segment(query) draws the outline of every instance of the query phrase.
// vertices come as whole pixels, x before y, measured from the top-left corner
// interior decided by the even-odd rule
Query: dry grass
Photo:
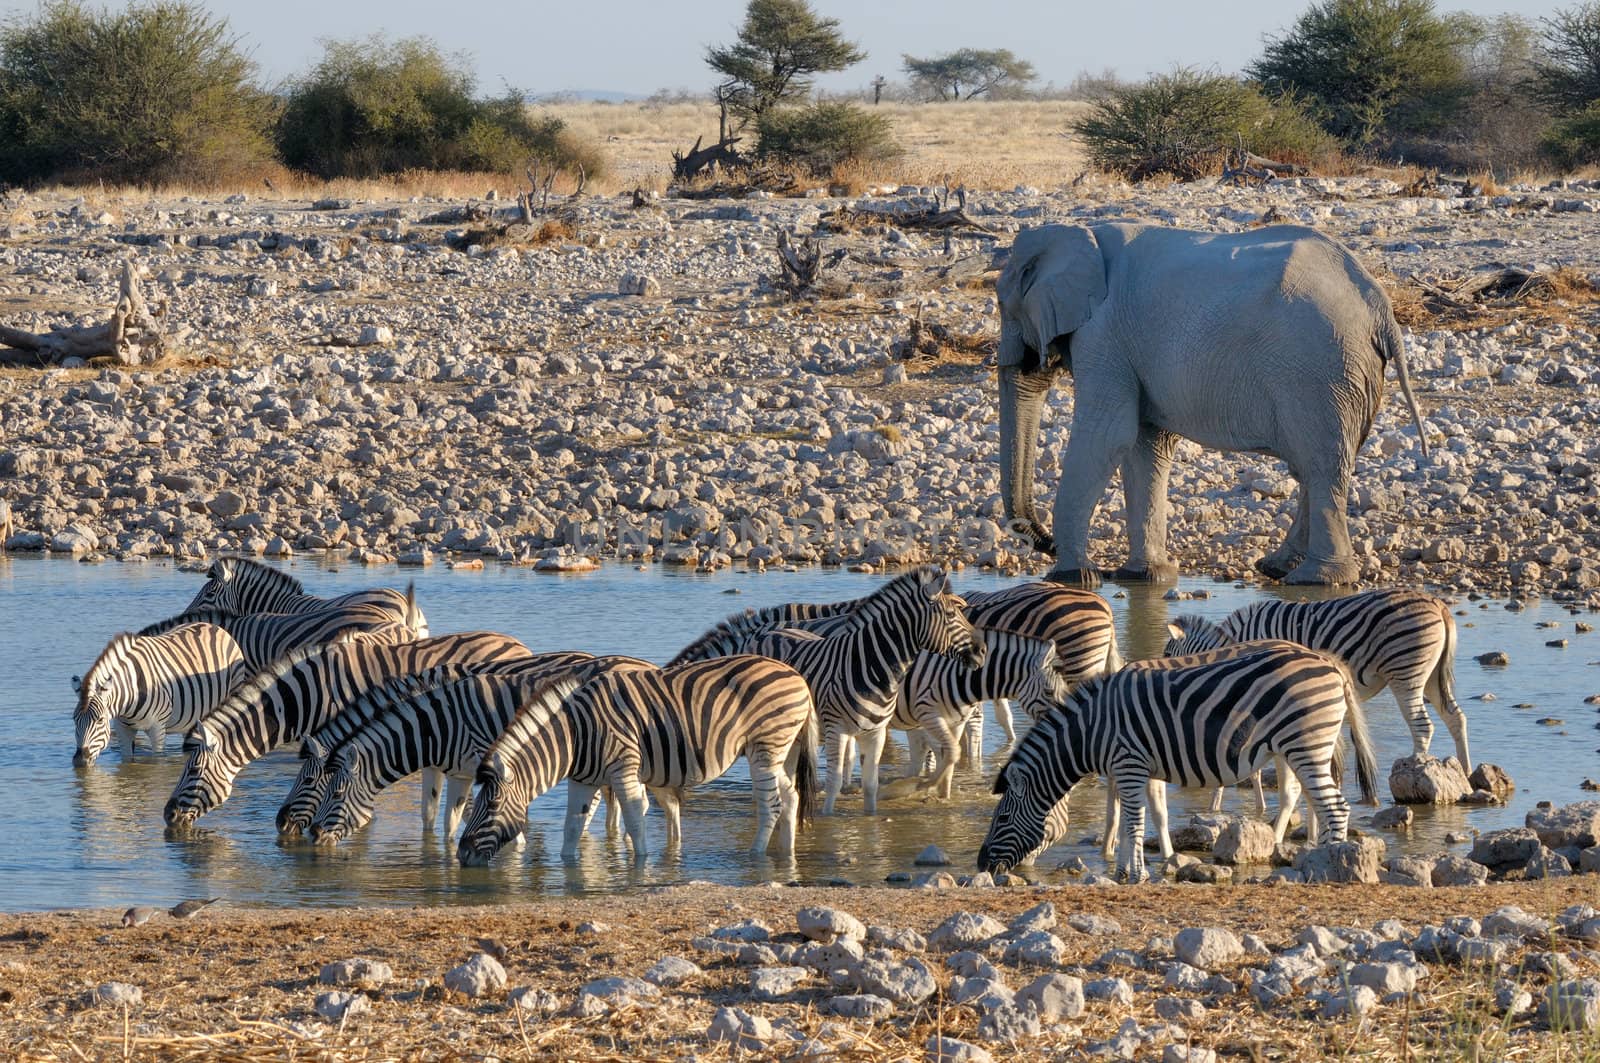
[[[1387,274],[1379,276],[1389,294],[1398,323],[1409,329],[1442,329],[1457,332],[1502,326],[1515,321],[1533,327],[1561,326],[1593,331],[1600,327],[1600,291],[1585,273],[1570,267],[1562,267],[1539,275],[1524,291],[1509,297],[1497,297],[1457,305],[1441,300],[1422,285]]]
[[[0,1016],[9,1058],[31,1061],[81,1059],[367,1060],[464,1058],[622,1060],[724,1058],[727,1046],[705,1046],[704,1034],[717,1007],[728,1003],[815,1035],[824,1022],[817,1005],[833,994],[815,976],[782,1001],[760,1004],[748,998],[749,969],[692,951],[689,939],[743,918],[759,918],[792,941],[796,908],[819,904],[841,906],[869,924],[928,930],[964,908],[1004,918],[1048,898],[1060,912],[1107,915],[1122,924],[1121,934],[1090,937],[1061,928],[1068,969],[1085,965],[1110,948],[1146,949],[1151,936],[1169,937],[1184,926],[1215,925],[1257,934],[1281,948],[1306,924],[1367,925],[1395,916],[1413,926],[1513,903],[1547,917],[1570,904],[1597,900],[1592,877],[1461,890],[1284,886],[956,891],[684,888],[650,894],[496,907],[382,911],[213,910],[186,924],[159,916],[144,927],[122,930],[114,912],[0,916],[0,962],[8,965]],[[1382,1005],[1360,1026],[1319,1020],[1315,1003],[1297,998],[1263,1013],[1242,991],[1213,1005],[1204,1019],[1187,1024],[1191,1042],[1237,1059],[1443,1059],[1596,1060],[1600,1049],[1595,1033],[1552,1034],[1524,1019],[1505,1021],[1490,1013],[1493,979],[1484,971],[1436,965],[1411,1006]],[[503,992],[472,1002],[442,990],[442,972],[470,957],[483,936],[505,945],[509,986],[548,988],[568,1004],[589,979],[640,974],[663,954],[691,956],[706,972],[685,987],[597,1018],[520,1014],[505,1006]],[[969,1007],[947,1004],[941,994],[880,1024],[849,1023],[840,1058],[866,1061],[919,1059],[930,1034],[972,1038],[979,1015]],[[1126,1018],[1153,1025],[1160,974],[1123,971],[1141,990],[1130,1008],[1094,1002],[1070,1028],[1015,1047],[990,1046],[997,1059],[1076,1058],[1085,1041],[1109,1038]],[[394,969],[394,983],[368,992],[372,1011],[340,1027],[322,1022],[312,1010],[321,965],[355,955],[384,961]],[[142,988],[145,1003],[129,1012],[85,1005],[84,993],[109,980],[128,981]],[[611,925],[597,936],[578,934],[577,927],[590,919]],[[1038,971],[1012,970],[1007,981],[1023,985]],[[947,972],[937,954],[927,958],[947,987]],[[1580,971],[1592,976],[1594,961],[1578,957]],[[1518,978],[1537,992],[1544,976]],[[1243,967],[1223,972],[1243,986]]]

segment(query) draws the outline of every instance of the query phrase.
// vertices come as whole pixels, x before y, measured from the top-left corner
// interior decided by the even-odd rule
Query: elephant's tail
[[[1403,334],[1391,314],[1384,327],[1380,342],[1385,359],[1394,364],[1401,391],[1416,425],[1423,456],[1429,456],[1429,447],[1424,423],[1410,385]]]

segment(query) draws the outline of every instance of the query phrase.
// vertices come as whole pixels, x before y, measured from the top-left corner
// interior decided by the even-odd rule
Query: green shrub
[[[1556,123],[1547,134],[1544,146],[1549,155],[1563,168],[1571,169],[1600,162],[1600,99],[1577,113]]]
[[[1289,31],[1268,41],[1264,54],[1247,71],[1270,92],[1295,91],[1313,106],[1327,131],[1352,145],[1367,146],[1386,133],[1414,133],[1440,129],[1450,124],[1471,92],[1462,54],[1474,30],[1470,20],[1438,16],[1431,0],[1319,0],[1304,12]]]
[[[199,5],[183,2],[136,3],[119,12],[92,9],[71,0],[45,4],[35,16],[9,21],[0,33],[0,179],[19,182],[96,179],[145,184],[168,182],[212,183],[269,161],[270,99],[252,84],[254,65],[240,50],[225,21],[214,19]]]
[[[279,153],[287,165],[323,178],[350,177],[366,178],[412,170],[487,170],[518,173],[534,157],[570,170],[580,163],[591,176],[603,170],[603,161],[596,150],[579,142],[558,119],[533,117],[515,90],[497,99],[481,100],[473,97],[474,82],[463,56],[445,56],[433,42],[421,37],[392,41],[377,35],[364,41],[326,42],[324,57],[310,73],[290,86],[277,134]]]
[[[802,167],[814,174],[824,174],[845,162],[880,162],[897,156],[901,151],[892,138],[892,123],[887,116],[869,111],[850,103],[820,102],[807,107],[774,109],[762,114],[757,122],[757,156],[764,160]]]
[[[1111,86],[1095,103],[1088,115],[1072,124],[1072,131],[1084,140],[1092,165],[1137,181],[1160,173],[1187,180],[1219,172],[1228,152],[1240,143],[1258,154],[1289,162],[1311,162],[1336,147],[1291,93],[1270,101],[1257,87],[1226,76],[1181,69],[1135,84]]]

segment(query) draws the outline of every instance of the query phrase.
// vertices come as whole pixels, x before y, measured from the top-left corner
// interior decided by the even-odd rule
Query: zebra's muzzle
[[[72,762],[75,767],[84,767],[93,763],[98,754],[79,748],[73,754]]]

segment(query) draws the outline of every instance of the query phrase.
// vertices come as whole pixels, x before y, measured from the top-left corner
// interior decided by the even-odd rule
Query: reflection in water
[[[188,896],[222,896],[231,902],[282,905],[488,903],[555,893],[592,893],[695,880],[747,884],[775,881],[874,883],[905,869],[929,842],[945,848],[959,873],[969,870],[993,808],[990,781],[1005,757],[998,728],[988,727],[982,771],[959,771],[952,802],[887,801],[878,817],[863,817],[858,793],[801,836],[792,863],[752,855],[753,809],[744,765],[684,800],[684,845],[669,852],[659,810],[646,817],[652,854],[636,866],[620,833],[607,837],[601,816],[592,824],[575,867],[559,860],[566,788],[558,787],[535,803],[525,848],[505,851],[490,868],[459,868],[451,839],[419,829],[417,783],[405,782],[382,795],[370,827],[332,850],[277,836],[272,819],[298,766],[292,749],[277,752],[240,775],[233,798],[201,820],[200,830],[167,837],[159,813],[183,765],[177,746],[124,763],[115,749],[81,772],[70,766],[73,738],[65,677],[80,672],[110,634],[170,613],[190,600],[197,578],[163,565],[99,566],[21,560],[0,563],[0,596],[11,615],[28,618],[0,648],[13,705],[0,751],[0,791],[10,795],[3,822],[10,838],[50,838],[53,844],[0,849],[0,909],[173,903]],[[517,569],[415,572],[419,594],[437,631],[495,628],[540,649],[574,648],[666,660],[686,640],[735,608],[792,600],[828,601],[867,593],[880,578],[835,571],[710,575],[609,566],[587,577],[552,578]],[[1418,809],[1415,827],[1391,843],[1404,851],[1436,851],[1446,832],[1517,825],[1536,799],[1579,800],[1578,782],[1593,771],[1593,712],[1580,701],[1594,686],[1585,662],[1600,655],[1577,635],[1568,654],[1545,649],[1540,620],[1571,628],[1566,612],[1548,602],[1510,613],[1498,603],[1463,603],[1456,675],[1477,748],[1524,784],[1508,809]],[[1164,587],[1109,585],[1122,653],[1131,660],[1161,653],[1169,618],[1189,612],[1215,619],[1263,594],[1260,589],[1196,581],[1208,599],[1168,603]],[[1099,868],[1098,839],[1104,812],[1104,787],[1085,782],[1071,796],[1068,840],[1038,863],[1044,877],[1068,854]],[[1368,714],[1381,757],[1408,752],[1410,739],[1388,694],[1375,699]],[[319,571],[300,563],[294,569],[320,594],[404,579],[396,572]],[[1210,803],[1205,792],[1171,793],[1175,825]],[[1511,668],[1483,669],[1471,658],[1490,648],[1509,652]],[[957,586],[987,589],[1011,583],[994,576],[961,574]],[[1324,596],[1320,588],[1283,588],[1267,592],[1291,598]],[[1228,793],[1230,811],[1254,805],[1248,789]],[[886,757],[889,777],[906,769],[904,752]],[[1567,718],[1569,725],[1538,726],[1542,717]],[[104,629],[84,634],[85,616]],[[1473,700],[1489,690],[1498,701]]]

